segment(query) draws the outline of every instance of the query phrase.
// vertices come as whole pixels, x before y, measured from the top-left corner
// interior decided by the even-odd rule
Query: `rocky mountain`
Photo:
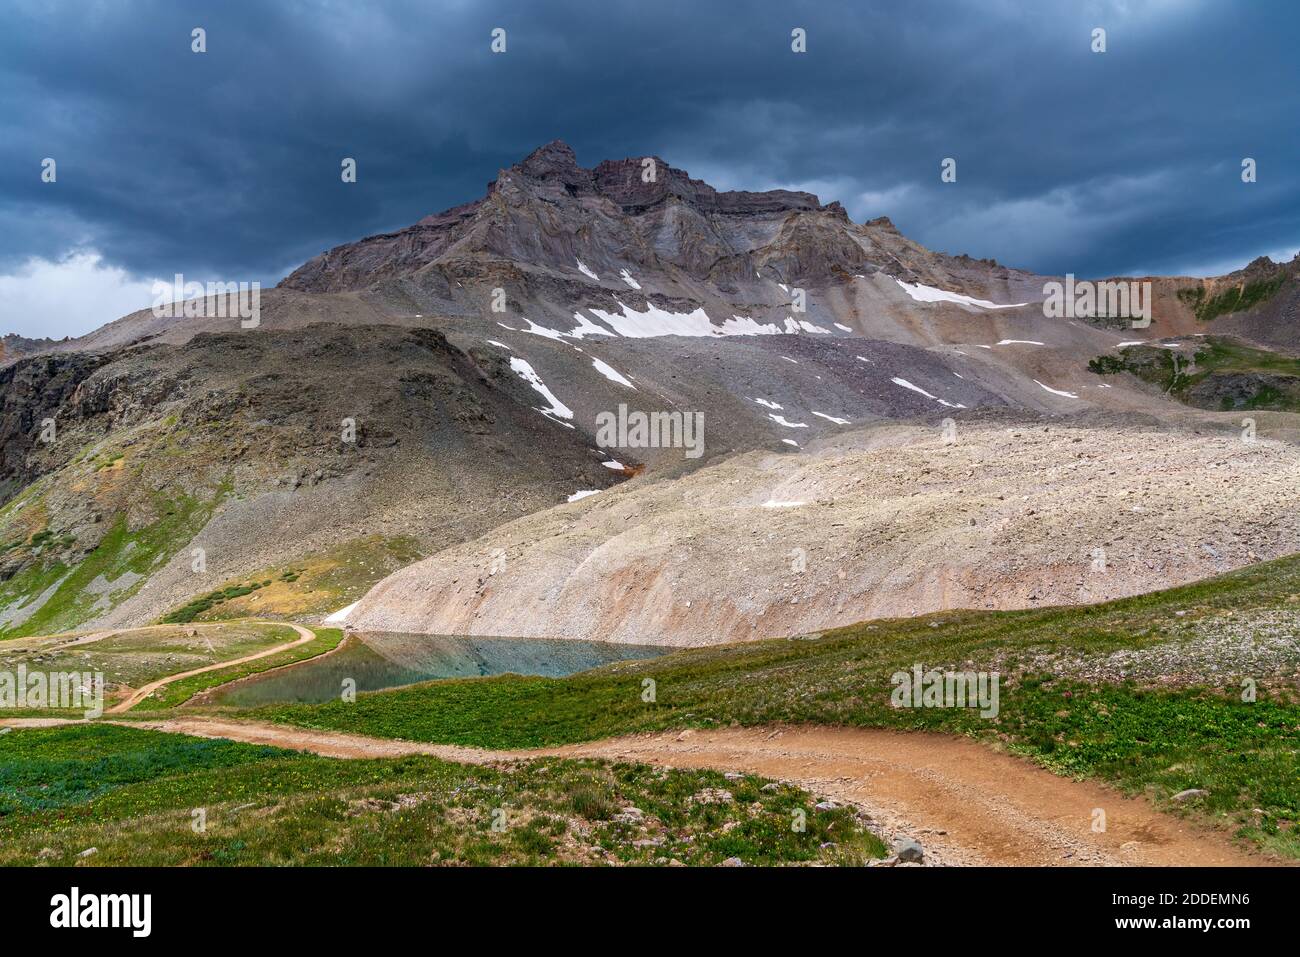
[[[520,519],[395,573],[376,585],[347,617],[356,630],[568,638],[690,646],[806,634],[875,618],[907,616],[952,608],[1007,609],[1104,601],[1183,583],[1298,550],[1300,536],[1300,450],[1279,442],[1243,443],[1235,433],[1198,434],[1148,423],[1095,420],[1026,424],[999,417],[964,419],[951,438],[941,429],[911,425],[872,426],[830,438],[799,455],[744,453],[674,481],[627,486]]]
[[[1073,561],[1115,530],[1114,501],[1054,532],[1056,578],[1009,571],[1003,559],[1066,503],[1054,498],[1029,511],[1010,507],[1077,460],[1091,485],[1123,474],[1134,448],[1187,442],[1182,459],[1169,450],[1171,475],[1196,476],[1223,458],[1215,443],[1251,409],[1270,451],[1254,458],[1266,487],[1293,467],[1289,337],[1296,324],[1298,264],[1259,263],[1217,280],[1153,277],[1151,324],[1044,314],[1047,277],[918,246],[882,217],[854,224],[840,205],[797,191],[721,192],[652,156],[581,166],[566,144],[553,142],[497,175],[482,198],[318,255],[262,295],[257,326],[246,329],[205,302],[204,315],[173,319],[142,310],[69,342],[6,339],[0,389],[0,636],[195,614],[319,615],[369,594],[355,612],[359,627],[662,640],[689,633],[693,643],[822,626],[862,612],[1078,599]],[[1216,522],[1214,541],[1156,535],[1145,515],[1140,534],[1185,553],[1143,560],[1120,594],[1294,548],[1293,529],[1280,512],[1248,495]],[[828,577],[803,579],[797,595],[775,582],[788,529],[854,557]],[[989,495],[994,450],[1015,462],[1002,430],[1079,429],[996,480],[1004,504],[967,516],[964,497]],[[929,478],[952,430],[983,449],[940,489]],[[805,472],[818,505],[787,509],[757,501]],[[965,516],[990,534],[967,554],[944,545]],[[912,526],[915,487],[935,503],[932,522]],[[889,564],[850,543],[856,536],[889,544]],[[637,415],[656,423],[667,443],[637,440]],[[1176,498],[1183,491],[1152,476],[1143,494]],[[725,585],[740,611],[723,611],[707,587]],[[1197,357],[1223,377],[1207,383],[1186,370]],[[1236,547],[1268,523],[1267,547]]]

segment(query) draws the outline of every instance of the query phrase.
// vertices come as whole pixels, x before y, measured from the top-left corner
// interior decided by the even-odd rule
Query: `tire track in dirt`
[[[1127,797],[1096,782],[1071,780],[970,740],[925,733],[813,726],[766,727],[647,734],[537,750],[501,751],[377,738],[231,719],[190,717],[128,723],[132,726],[302,750],[337,758],[379,758],[421,754],[463,763],[481,764],[543,757],[596,758],[682,768],[702,768],[758,774],[798,785],[818,795],[863,809],[888,835],[904,834],[920,839],[932,863],[1043,866],[1096,865],[1253,866],[1283,863],[1233,843],[1227,834],[1158,810],[1144,799]],[[1105,812],[1106,830],[1092,831],[1096,808]]]
[[[197,675],[224,669],[270,656],[299,646],[316,639],[315,633],[303,626],[287,622],[274,622],[258,621],[252,623],[262,625],[286,625],[296,631],[300,637],[291,642],[283,644],[240,658],[219,662],[206,666],[167,676],[149,683],[136,690],[129,696],[106,711],[107,714],[120,714],[129,710],[160,688],[177,681]],[[136,629],[122,629],[112,634],[125,633]]]

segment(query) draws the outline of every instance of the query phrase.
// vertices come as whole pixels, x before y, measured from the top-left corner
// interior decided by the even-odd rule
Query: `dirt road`
[[[774,727],[641,735],[533,751],[497,751],[392,740],[227,719],[195,717],[130,724],[171,732],[281,746],[339,758],[373,758],[422,753],[457,762],[480,763],[546,756],[592,757],[686,768],[705,768],[754,773],[798,784],[815,794],[864,809],[888,835],[908,835],[922,842],[931,863],[1015,865],[1261,865],[1272,861],[1233,844],[1226,835],[1157,810],[1145,800],[1125,797],[1098,784],[1067,779],[969,740],[929,734],[821,727]],[[1104,816],[1104,830],[1093,830],[1100,811]]]
[[[173,682],[193,676],[230,667],[274,655],[313,640],[316,636],[310,629],[296,624],[285,622],[255,622],[255,624],[272,625],[287,625],[295,630],[299,636],[296,640],[239,658],[215,663],[207,666],[167,676],[147,684],[136,690],[129,696],[105,711],[109,714],[118,714],[128,711],[158,689]],[[133,629],[122,629],[112,634],[120,634]]]

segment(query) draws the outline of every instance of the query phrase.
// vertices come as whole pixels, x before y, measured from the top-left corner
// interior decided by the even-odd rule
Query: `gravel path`
[[[836,802],[855,805],[890,839],[910,837],[924,845],[927,863],[955,865],[1264,865],[1278,862],[1237,846],[1224,834],[1162,812],[1140,799],[1126,797],[1096,783],[1067,779],[969,740],[928,734],[812,726],[689,731],[632,736],[556,748],[521,751],[497,751],[392,740],[229,719],[195,717],[130,723],[134,727],[297,749],[337,758],[380,758],[419,753],[464,763],[484,763],[550,756],[598,758],[684,768],[706,768],[756,774],[791,782]],[[1092,830],[1097,808],[1105,812],[1105,831]],[[18,718],[4,723],[24,726]]]
[[[303,626],[286,622],[268,622],[253,623],[273,626],[286,625],[294,629],[299,635],[297,639],[250,655],[167,676],[147,684],[136,690],[129,696],[107,710],[107,714],[118,714],[128,711],[161,687],[186,678],[226,668],[267,657],[293,648],[314,640],[316,636],[311,630]]]

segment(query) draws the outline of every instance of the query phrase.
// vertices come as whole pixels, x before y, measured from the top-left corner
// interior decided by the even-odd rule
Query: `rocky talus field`
[[[916,615],[949,608],[1002,609],[1097,602],[1184,583],[1300,549],[1300,449],[1278,442],[1243,443],[1237,434],[1192,434],[1156,427],[1116,429],[1103,423],[981,421],[961,428],[950,445],[940,427],[884,426],[827,439],[798,456],[748,452],[670,483],[634,481],[611,491],[516,521],[393,574],[374,587],[349,618],[361,630],[544,636],[698,645],[805,633],[873,618]]]

